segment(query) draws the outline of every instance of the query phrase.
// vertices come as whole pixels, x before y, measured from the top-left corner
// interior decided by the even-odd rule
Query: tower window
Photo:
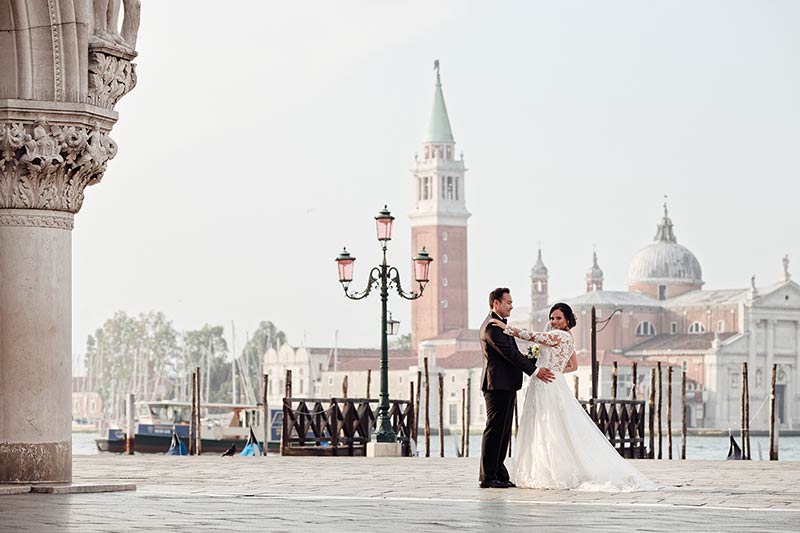
[[[725,332],[725,324],[724,320],[719,320],[717,323],[717,332],[721,333],[724,332]]]
[[[443,232],[442,233],[442,239],[443,241],[447,241],[448,237],[448,233],[445,231]]]
[[[705,326],[700,322],[695,321],[689,326],[688,333],[693,334],[705,333]]]
[[[671,322],[670,326],[670,330],[671,334],[676,334],[678,331],[678,323],[676,322]]]
[[[538,280],[537,280],[535,284],[535,288],[537,292],[542,292],[543,290],[543,285],[542,281]]]
[[[455,199],[455,194],[454,181],[452,176],[448,176],[446,179],[446,199],[451,200]]]
[[[448,309],[448,301],[445,299],[444,298],[441,302],[442,307],[446,309],[447,307]]]
[[[454,179],[455,187],[455,200],[459,200],[459,183],[460,179],[459,177],[455,177]],[[788,295],[787,298],[788,300]]]
[[[422,180],[423,180],[422,191],[422,200],[426,200],[430,199],[430,177],[423,177]]]
[[[448,281],[447,278],[443,278],[442,282],[442,286],[445,287],[449,286],[448,285]]]
[[[442,263],[447,263],[448,261],[448,257],[445,253],[442,257]]]
[[[648,321],[641,321],[637,326],[635,332],[635,336],[652,336],[656,334],[656,329],[652,322]]]
[[[665,285],[659,285],[658,288],[658,299],[661,300],[665,300],[667,297],[667,286]]]

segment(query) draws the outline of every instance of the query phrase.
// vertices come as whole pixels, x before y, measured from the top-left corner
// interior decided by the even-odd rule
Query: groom
[[[483,434],[481,449],[480,488],[506,488],[515,486],[510,480],[508,471],[503,463],[509,446],[516,393],[522,386],[522,371],[545,382],[553,382],[554,376],[548,368],[536,368],[535,363],[520,352],[513,338],[503,332],[501,328],[489,324],[494,318],[506,322],[513,308],[513,302],[508,288],[496,288],[488,294],[491,312],[480,327],[480,339],[483,355],[482,389],[486,406],[486,427]]]

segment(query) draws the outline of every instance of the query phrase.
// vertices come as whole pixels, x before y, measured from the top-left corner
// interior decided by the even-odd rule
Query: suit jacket
[[[522,385],[522,371],[531,376],[536,368],[535,363],[520,352],[513,337],[505,334],[501,328],[489,325],[490,320],[494,319],[503,320],[496,314],[491,311],[480,327],[480,339],[483,355],[483,368],[481,380],[483,391],[494,390],[518,391]]]

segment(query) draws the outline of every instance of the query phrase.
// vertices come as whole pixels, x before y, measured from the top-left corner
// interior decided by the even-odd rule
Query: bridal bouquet
[[[538,344],[534,344],[534,345],[528,347],[526,355],[528,359],[533,360],[537,359],[539,357],[540,353],[540,349]]]

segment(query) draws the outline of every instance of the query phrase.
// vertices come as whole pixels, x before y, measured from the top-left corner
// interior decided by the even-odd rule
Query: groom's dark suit
[[[536,368],[535,363],[520,352],[513,338],[505,334],[501,328],[488,325],[492,319],[506,321],[492,311],[480,327],[480,339],[483,355],[482,389],[486,406],[486,426],[482,440],[480,475],[480,482],[502,481],[509,482],[509,474],[503,463],[507,452],[510,439],[516,393],[522,386],[522,372],[532,375]]]

